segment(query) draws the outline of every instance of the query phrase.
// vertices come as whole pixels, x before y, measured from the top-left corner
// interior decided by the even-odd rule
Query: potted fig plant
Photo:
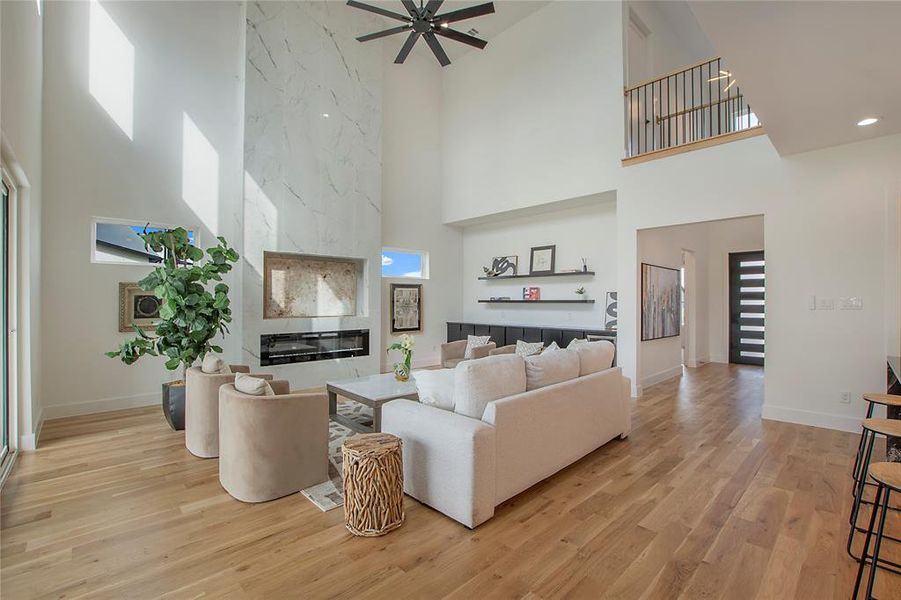
[[[227,285],[222,282],[222,275],[230,271],[240,256],[221,236],[217,238],[218,244],[204,251],[190,243],[187,230],[181,228],[148,232],[146,228],[140,235],[148,250],[163,254],[163,262],[138,284],[145,291],[151,292],[160,299],[159,321],[153,333],[142,330],[139,326],[133,325],[137,336],[121,343],[118,349],[105,353],[109,358],[117,358],[129,366],[145,355],[164,357],[167,370],[181,370],[181,379],[162,384],[162,407],[167,420],[174,430],[184,429],[185,370],[210,351],[221,353],[222,348],[211,343],[216,336],[228,334],[228,324],[232,319]],[[218,282],[211,291],[207,288],[210,282]]]

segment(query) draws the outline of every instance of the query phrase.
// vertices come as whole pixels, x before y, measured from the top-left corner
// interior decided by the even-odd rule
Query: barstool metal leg
[[[866,441],[866,447],[863,461],[861,466],[862,470],[862,476],[855,482],[857,486],[857,490],[854,496],[854,502],[849,521],[852,526],[848,543],[849,553],[854,530],[857,525],[857,518],[866,483],[866,474],[872,455],[875,443],[875,433],[865,429]]]
[[[877,514],[876,508],[880,501],[883,491],[883,485],[878,485],[876,495],[876,504],[871,512],[871,514],[862,551],[854,587],[853,600],[857,599],[864,569],[867,562],[868,553]],[[871,569],[875,569],[875,554],[874,559],[871,565]],[[852,537],[853,535],[853,527],[852,529]]]
[[[865,431],[861,432],[859,445],[852,471],[852,476],[856,482],[860,476],[859,472],[862,455],[864,447]],[[865,419],[871,418],[874,411],[874,406],[872,402],[868,402],[868,406]]]
[[[879,526],[875,542],[870,574],[867,587],[867,600],[872,599],[872,592],[874,584],[880,548],[883,536],[890,494],[890,488],[886,487],[882,505],[882,510],[879,521]],[[875,504],[873,510],[877,510]],[[879,485],[880,489],[885,486]]]

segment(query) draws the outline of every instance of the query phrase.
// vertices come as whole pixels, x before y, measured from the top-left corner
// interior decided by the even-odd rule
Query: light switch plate
[[[834,310],[834,299],[830,297],[829,298],[821,297],[817,299],[817,310]]]

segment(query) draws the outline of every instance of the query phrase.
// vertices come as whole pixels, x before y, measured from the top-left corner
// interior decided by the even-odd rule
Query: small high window
[[[428,253],[419,251],[384,248],[382,252],[382,277],[391,278],[405,278],[428,279]]]
[[[136,222],[105,220],[98,219],[93,222],[92,249],[91,259],[94,263],[117,264],[154,264],[161,263],[163,259],[163,252],[158,253],[146,248],[143,241],[138,235],[145,231],[152,232],[170,229],[174,227],[151,224],[140,224]],[[187,227],[189,242],[195,244],[195,233],[193,229]]]

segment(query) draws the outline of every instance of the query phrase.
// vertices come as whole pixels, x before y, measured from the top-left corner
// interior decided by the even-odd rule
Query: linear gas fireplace
[[[260,365],[265,366],[363,356],[369,355],[369,330],[342,330],[317,332],[276,334],[261,334],[261,344]]]

